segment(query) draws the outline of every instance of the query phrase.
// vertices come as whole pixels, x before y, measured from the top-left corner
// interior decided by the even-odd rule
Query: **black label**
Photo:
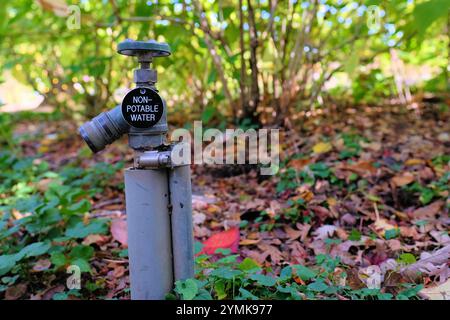
[[[153,126],[161,119],[163,112],[163,103],[161,97],[153,90],[149,88],[135,88],[126,94],[122,102],[122,114],[125,120],[132,126],[138,128],[149,128]]]

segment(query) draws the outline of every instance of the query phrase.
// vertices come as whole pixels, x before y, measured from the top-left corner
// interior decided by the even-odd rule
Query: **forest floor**
[[[312,118],[282,134],[281,164],[279,173],[273,177],[259,176],[257,169],[240,173],[228,167],[192,166],[194,236],[197,242],[197,280],[177,283],[174,293],[183,298],[292,299],[381,299],[438,298],[449,297],[450,240],[449,236],[450,132],[449,111],[431,107],[424,108],[420,113],[402,108],[386,107],[382,108],[349,109],[340,114]],[[0,234],[0,273],[3,277],[0,292],[6,299],[129,298],[129,285],[122,169],[131,163],[132,157],[125,138],[93,157],[76,133],[76,127],[73,123],[24,121],[16,124],[14,134],[22,150],[0,158],[4,179],[10,165],[22,168],[18,156],[31,159],[31,177],[24,180],[24,175],[3,182],[0,199],[4,209]],[[83,266],[82,291],[67,290],[65,267],[78,262]],[[51,206],[71,218],[47,218]],[[28,203],[34,197],[46,205]],[[54,229],[35,229],[54,223]],[[41,219],[29,218],[37,213]],[[58,195],[58,204],[51,204]],[[35,242],[41,245],[29,248]]]

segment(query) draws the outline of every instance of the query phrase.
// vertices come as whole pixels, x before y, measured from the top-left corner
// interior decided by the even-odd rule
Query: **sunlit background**
[[[54,110],[74,117],[91,116],[118,103],[131,85],[132,69],[137,66],[136,60],[116,54],[117,44],[127,38],[143,40],[152,39],[169,43],[173,52],[172,57],[156,59],[154,64],[159,76],[158,87],[170,106],[171,120],[182,122],[186,117],[220,122],[256,120],[261,123],[279,122],[284,117],[300,118],[306,113],[343,100],[357,104],[414,103],[414,97],[448,90],[449,48],[448,1],[310,1],[255,1],[249,6],[247,1],[122,1],[14,0],[0,3],[0,64],[3,83],[0,88],[0,98],[4,105],[1,110],[9,112],[28,109]]]

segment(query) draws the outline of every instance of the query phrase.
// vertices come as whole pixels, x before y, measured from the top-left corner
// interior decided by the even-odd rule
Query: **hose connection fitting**
[[[156,88],[157,76],[156,70],[149,68],[155,57],[168,57],[171,53],[169,45],[152,40],[146,41],[136,41],[128,39],[118,44],[117,50],[119,54],[137,57],[140,68],[134,70],[134,81],[137,87],[129,91],[123,99],[122,104],[109,111],[100,114],[82,125],[79,129],[79,133],[93,152],[97,153],[126,133],[129,135],[129,146],[139,152],[149,151],[165,145],[166,141],[165,136],[168,130],[167,119],[167,110],[165,101],[160,97]]]

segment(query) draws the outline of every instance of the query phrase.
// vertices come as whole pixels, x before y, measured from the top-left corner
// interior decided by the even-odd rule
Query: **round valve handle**
[[[139,56],[145,54],[151,54],[152,57],[165,57],[170,55],[171,51],[170,47],[167,43],[159,42],[154,40],[142,41],[137,41],[130,39],[128,39],[118,44],[117,50],[119,54],[130,56]]]

